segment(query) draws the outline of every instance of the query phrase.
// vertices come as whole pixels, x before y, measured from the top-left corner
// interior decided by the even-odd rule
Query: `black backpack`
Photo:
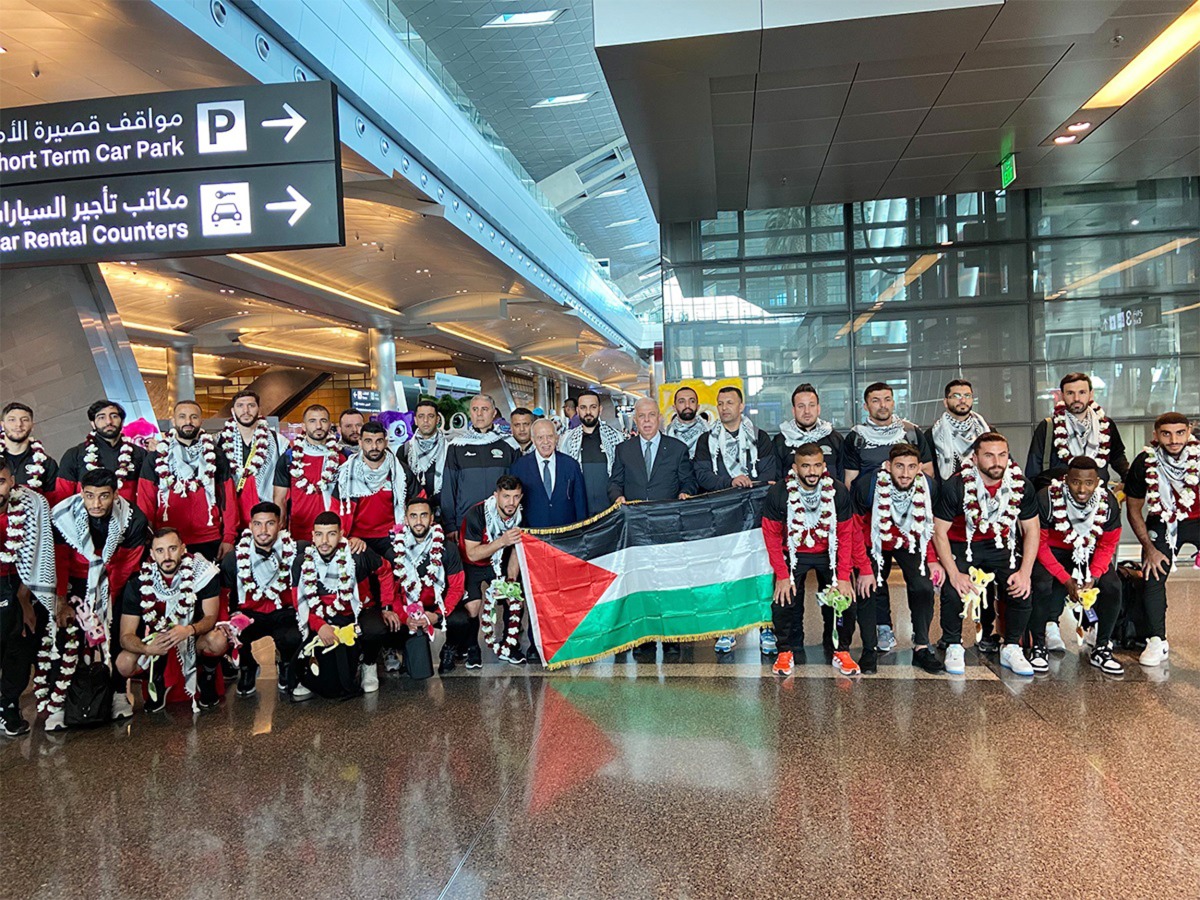
[[[1118,565],[1117,571],[1121,581],[1121,605],[1116,624],[1113,631],[1112,640],[1115,647],[1131,650],[1143,650],[1149,633],[1149,627],[1145,604],[1145,583],[1143,570],[1140,562],[1124,561]]]
[[[107,666],[100,662],[81,664],[67,689],[64,706],[64,724],[69,727],[92,727],[109,723],[112,713],[112,685],[111,674]]]

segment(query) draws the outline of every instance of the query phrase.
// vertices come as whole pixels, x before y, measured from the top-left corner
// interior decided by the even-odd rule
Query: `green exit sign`
[[[1002,188],[1006,189],[1017,179],[1017,171],[1015,158],[1015,154],[1008,154],[1002,161],[1000,165],[1001,173]]]

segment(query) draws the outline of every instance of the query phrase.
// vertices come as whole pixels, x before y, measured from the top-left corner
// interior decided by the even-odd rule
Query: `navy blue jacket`
[[[518,458],[508,470],[521,481],[523,488],[523,525],[532,528],[563,527],[587,518],[587,495],[581,467],[574,459],[558,451],[554,455],[554,489],[552,497],[547,497],[542,475],[542,459],[536,450]]]

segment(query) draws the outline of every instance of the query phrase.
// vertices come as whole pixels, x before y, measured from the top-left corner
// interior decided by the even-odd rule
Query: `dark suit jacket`
[[[523,488],[523,524],[531,528],[559,527],[575,523],[587,517],[586,489],[581,468],[575,460],[560,452],[555,451],[554,486],[553,496],[547,497],[542,475],[541,458],[535,450],[518,458],[510,468],[510,473],[521,481]]]
[[[611,501],[623,496],[630,501],[676,500],[680,493],[694,494],[698,492],[695,474],[686,444],[677,439],[662,434],[649,481],[646,476],[640,436],[635,436],[617,445],[608,490]]]

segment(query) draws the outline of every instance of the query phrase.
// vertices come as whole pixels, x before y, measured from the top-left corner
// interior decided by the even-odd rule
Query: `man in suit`
[[[534,452],[523,455],[512,464],[509,471],[522,482],[525,526],[532,528],[563,527],[587,518],[586,493],[581,467],[571,457],[557,451],[558,436],[554,423],[546,418],[534,422],[531,433]]]
[[[618,446],[609,483],[609,498],[618,504],[633,500],[650,501],[684,499],[698,491],[693,467],[686,444],[679,440],[662,434],[660,430],[660,415],[656,402],[646,397],[634,404],[634,416],[637,435]]]

